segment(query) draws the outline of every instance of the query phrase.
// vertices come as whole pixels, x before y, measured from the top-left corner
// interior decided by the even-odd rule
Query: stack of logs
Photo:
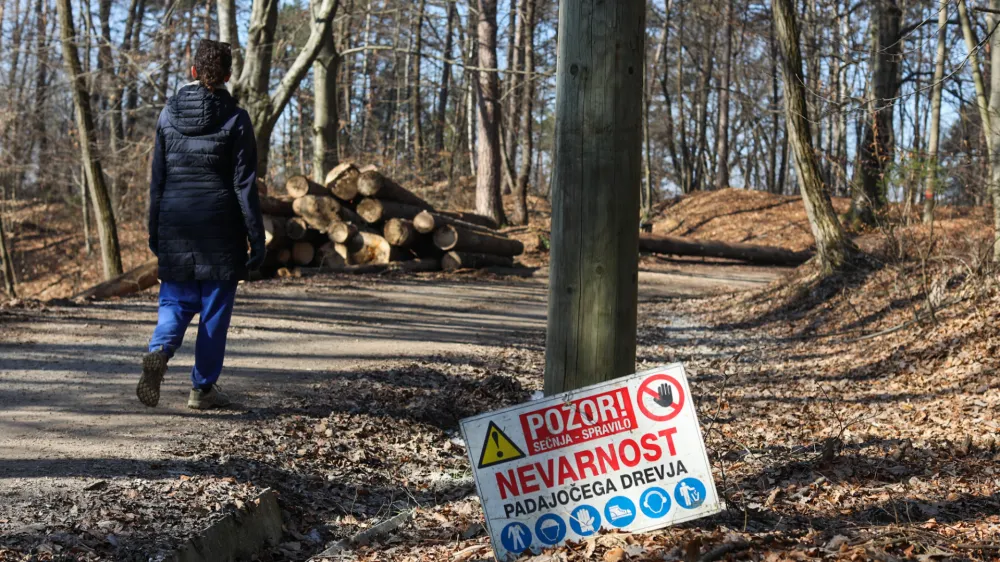
[[[323,186],[304,176],[292,176],[285,185],[289,198],[262,197],[268,253],[266,265],[272,269],[299,267],[314,267],[334,271],[376,271],[390,268],[409,271],[429,271],[513,265],[513,258],[523,252],[523,244],[497,231],[498,225],[490,218],[471,213],[437,210],[421,198],[372,167],[360,169],[349,162],[337,166],[328,173]]]

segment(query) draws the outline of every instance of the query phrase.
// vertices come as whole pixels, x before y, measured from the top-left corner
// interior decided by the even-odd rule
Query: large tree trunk
[[[848,262],[849,244],[833,208],[830,198],[821,180],[819,167],[811,143],[810,123],[807,118],[807,111],[798,28],[792,0],[773,0],[772,7],[776,33],[782,54],[785,94],[786,121],[790,143],[794,153],[798,180],[807,214],[817,247],[817,259],[822,272],[827,274],[844,266]]]
[[[723,189],[729,187],[730,182],[729,165],[729,93],[732,70],[732,48],[733,20],[734,16],[733,9],[734,0],[728,0],[725,18],[725,45],[723,54],[724,58],[721,83],[718,100],[718,109],[719,113],[716,136],[717,168],[715,189]]]
[[[528,189],[528,183],[531,172],[533,151],[533,114],[535,90],[533,71],[535,66],[534,53],[535,8],[536,0],[522,0],[524,8],[523,23],[523,55],[522,64],[524,72],[522,88],[522,94],[523,98],[520,105],[522,125],[521,138],[522,145],[520,170],[515,184],[512,223],[519,225],[527,225],[529,220],[527,201]]]
[[[101,245],[103,269],[105,279],[110,279],[121,274],[123,270],[116,224],[102,169],[97,156],[97,141],[85,76],[82,70],[76,43],[76,37],[70,0],[57,0],[57,8],[59,15],[63,58],[70,84],[75,109],[76,121],[80,144],[81,156],[91,199],[94,203]]]
[[[646,2],[638,0],[582,0],[559,3],[554,175],[552,201],[552,248],[546,348],[545,394],[549,395],[629,374],[635,371],[639,210],[642,163],[641,140]]]
[[[932,222],[938,174],[938,151],[940,135],[940,124],[942,96],[947,48],[947,33],[948,17],[947,8],[950,0],[940,0],[938,16],[937,50],[936,49],[935,68],[931,96],[930,121],[927,164],[925,183],[925,197],[923,211],[923,221],[928,224]]]
[[[338,132],[339,127],[337,85],[339,57],[336,51],[332,32],[325,34],[320,53],[313,64],[313,86],[314,92],[312,177],[318,183],[325,184],[327,173],[338,164]]]
[[[497,38],[497,0],[478,0],[479,15],[477,31],[479,44],[478,55],[478,66],[484,70],[478,71],[477,97],[478,105],[478,124],[476,212],[489,217],[501,224],[506,222],[501,196],[501,155],[499,123],[501,118],[500,109],[496,46]]]
[[[894,160],[894,112],[895,98],[899,88],[899,69],[902,45],[900,34],[901,11],[894,0],[878,0],[873,8],[872,21],[873,47],[872,51],[870,91],[864,132],[861,145],[858,149],[858,164],[855,169],[854,196],[852,203],[852,216],[866,224],[874,224],[876,217],[887,205],[886,175]]]
[[[747,244],[729,243],[707,240],[698,240],[641,233],[639,241],[639,250],[662,254],[703,257],[714,257],[744,261],[760,265],[787,265],[796,266],[805,262],[813,256],[813,251],[795,252],[782,248]]]

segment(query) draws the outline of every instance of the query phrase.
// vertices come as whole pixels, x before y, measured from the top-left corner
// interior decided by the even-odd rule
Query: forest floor
[[[259,282],[242,287],[224,386],[242,399],[240,409],[198,414],[184,410],[190,342],[173,366],[159,409],[146,411],[133,398],[136,358],[155,320],[154,294],[72,308],[29,301],[0,310],[0,560],[158,560],[198,529],[267,488],[279,491],[285,537],[260,560],[306,560],[329,544],[405,512],[410,518],[386,537],[354,549],[338,560],[483,561],[492,557],[458,425],[459,418],[527,400],[541,388],[544,352],[545,280],[433,275],[406,277],[320,277]],[[931,560],[1000,560],[1000,381],[1000,291],[980,217],[948,211],[934,228],[888,224],[855,238],[870,257],[856,269],[820,282],[808,264],[793,271],[643,256],[637,370],[681,360],[688,370],[715,477],[728,509],[714,517],[643,535],[605,534],[527,560]],[[655,227],[659,232],[794,247],[805,239],[747,229],[780,201],[707,193],[668,204]],[[796,205],[786,215],[786,234],[802,226]]]

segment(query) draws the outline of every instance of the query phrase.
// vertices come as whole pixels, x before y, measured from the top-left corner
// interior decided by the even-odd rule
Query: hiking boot
[[[218,385],[214,385],[208,390],[194,389],[190,391],[188,403],[188,407],[192,409],[203,410],[227,407],[232,403],[229,397],[221,391]]]
[[[136,391],[137,396],[142,403],[148,407],[155,407],[158,403],[160,395],[160,386],[164,375],[167,370],[168,357],[161,351],[155,351],[146,354],[143,359],[143,371],[137,386]]]

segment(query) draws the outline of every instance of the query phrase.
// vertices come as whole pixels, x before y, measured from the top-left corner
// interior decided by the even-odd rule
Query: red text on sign
[[[557,458],[552,458],[495,473],[501,499],[537,492],[543,488],[553,488],[628,468],[632,468],[643,462],[654,463],[664,457],[664,445],[669,458],[677,455],[673,438],[677,432],[677,428],[668,428],[655,433],[646,433],[637,439],[629,438],[595,448],[569,453]]]
[[[529,450],[529,454],[541,453],[635,429],[637,425],[631,399],[625,387],[600,394],[590,396],[521,415],[520,420]]]

